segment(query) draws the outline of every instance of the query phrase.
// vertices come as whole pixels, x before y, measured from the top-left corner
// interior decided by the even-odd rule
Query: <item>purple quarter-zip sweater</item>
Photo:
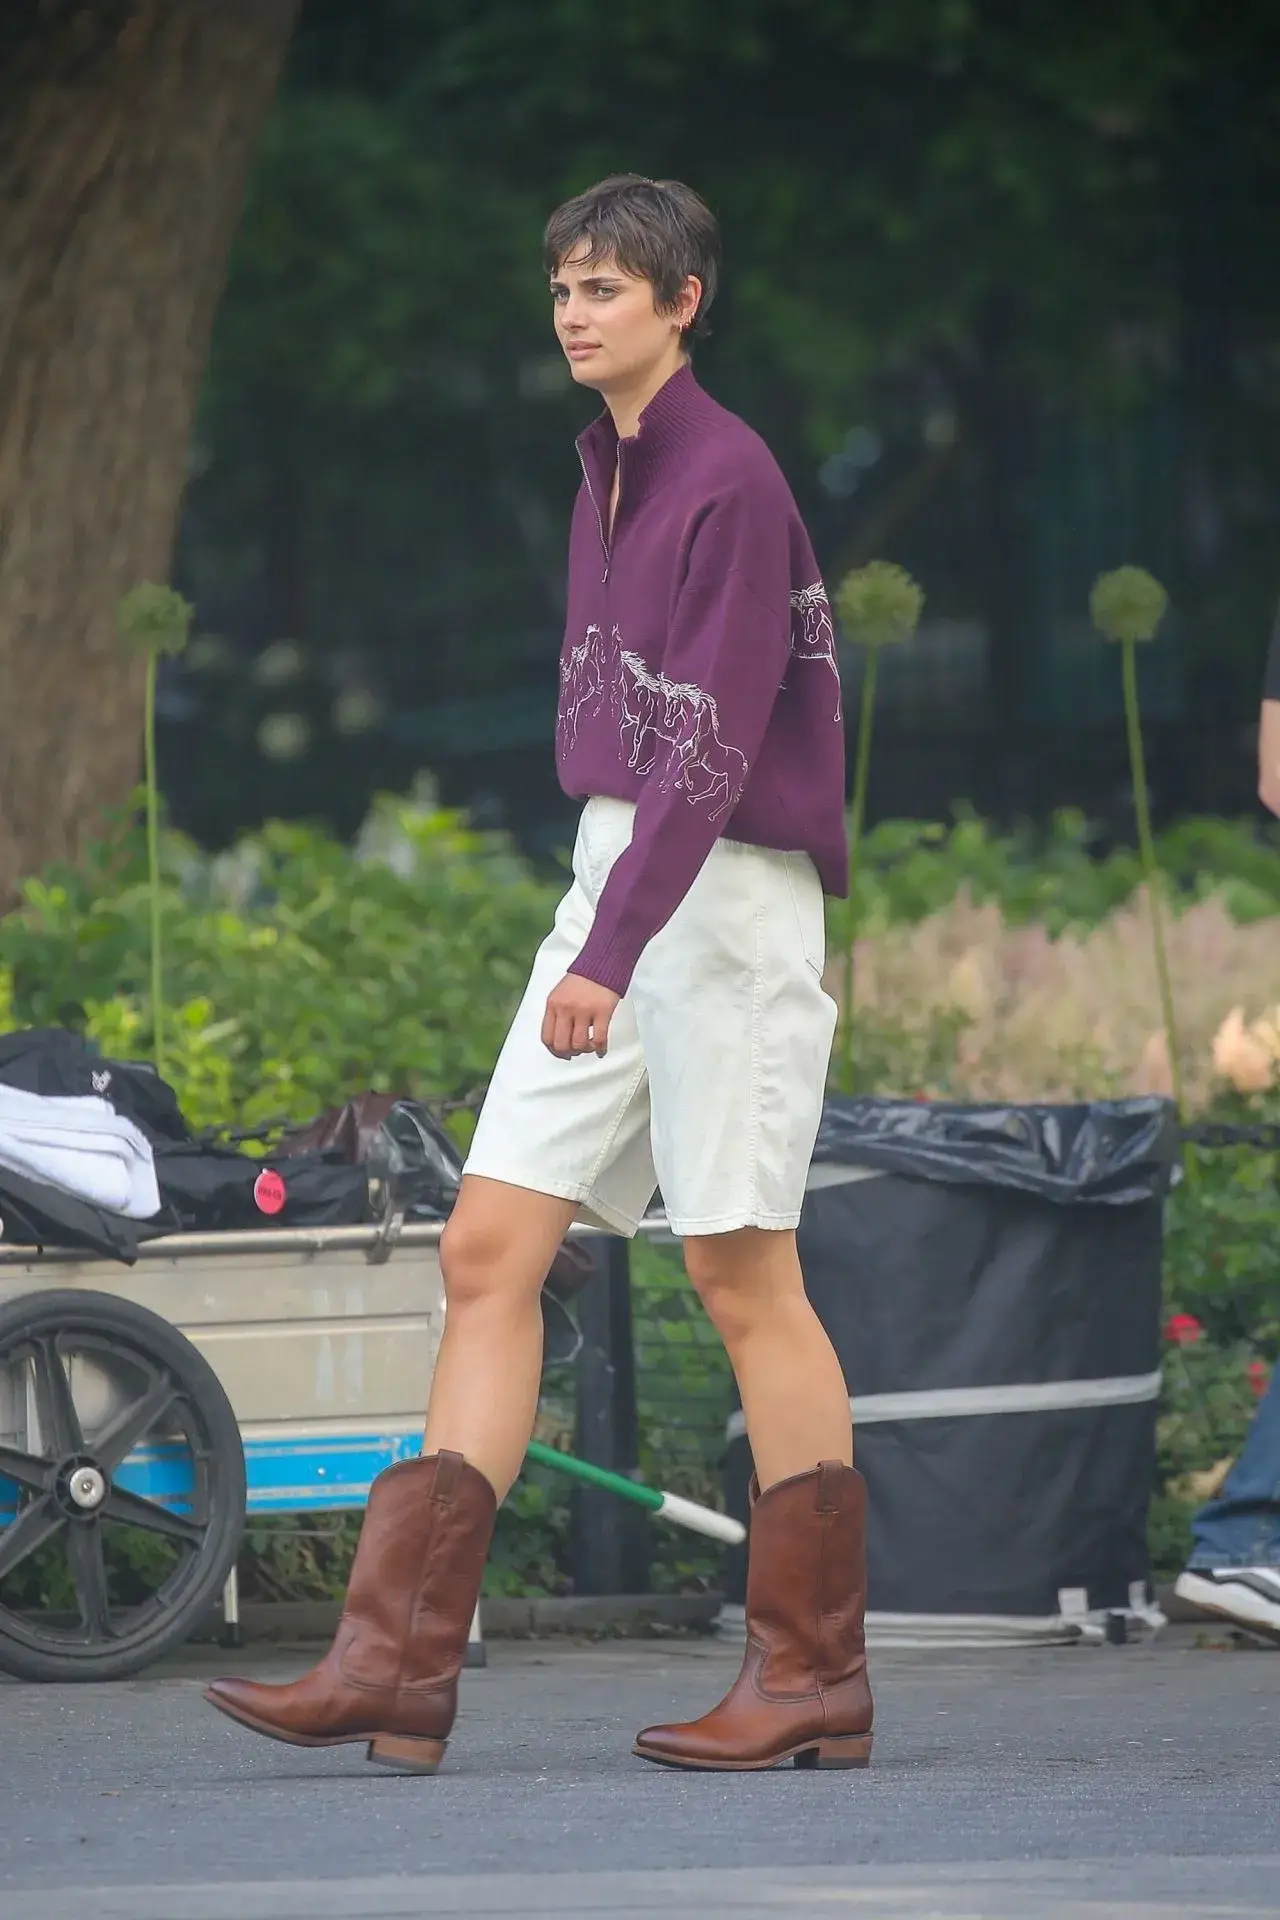
[[[783,476],[759,435],[701,390],[687,364],[664,385],[642,413],[637,434],[620,441],[607,410],[579,438],[583,477],[571,527],[567,624],[560,669],[556,762],[562,787],[571,798],[612,797],[636,803],[632,840],[616,861],[601,892],[591,933],[570,971],[624,994],[644,945],[669,921],[720,835],[764,847],[810,854],[828,894],[847,894],[842,700],[830,609],[807,534]],[[611,536],[606,518],[616,463],[619,470],[618,504]]]

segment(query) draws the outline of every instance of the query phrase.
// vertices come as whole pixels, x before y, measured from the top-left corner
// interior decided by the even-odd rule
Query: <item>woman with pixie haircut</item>
[[[287,1687],[218,1680],[211,1702],[253,1730],[304,1745],[367,1741],[370,1759],[430,1772],[454,1724],[458,1679],[497,1507],[520,1471],[536,1414],[541,1366],[540,1288],[573,1221],[633,1236],[658,1187],[688,1272],[734,1367],[754,1458],[745,1663],[728,1697],[703,1719],[642,1731],[634,1752],[663,1765],[734,1770],[867,1764],[873,1712],[865,1665],[865,1484],[854,1468],[848,1393],[837,1358],[806,1297],[795,1238],[823,1096],[837,1009],[824,990],[824,896],[847,889],[841,688],[828,598],[790,490],[762,440],[699,387],[689,357],[716,295],[720,236],[706,204],[678,183],[619,175],[565,204],[544,235],[556,330],[575,382],[600,394],[605,408],[578,440],[583,479],[573,514],[556,744],[560,784],[583,805],[567,890],[498,1060],[440,1252],[448,1305],[420,1458],[394,1465],[374,1481],[337,1640],[317,1669]]]

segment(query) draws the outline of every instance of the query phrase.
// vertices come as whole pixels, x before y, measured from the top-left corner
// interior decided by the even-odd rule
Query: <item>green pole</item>
[[[527,1449],[528,1458],[536,1463],[616,1494],[652,1511],[662,1509],[664,1495],[658,1490],[532,1440]]]

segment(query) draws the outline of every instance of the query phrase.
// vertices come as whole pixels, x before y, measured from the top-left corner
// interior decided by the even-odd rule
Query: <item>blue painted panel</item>
[[[353,1435],[339,1439],[302,1436],[249,1441],[245,1445],[249,1513],[299,1512],[364,1508],[373,1477],[397,1461],[419,1456],[421,1433],[413,1433]],[[190,1511],[192,1473],[189,1449],[177,1442],[138,1449],[120,1467],[115,1479],[122,1488],[180,1513]],[[17,1510],[17,1485],[0,1477],[0,1528],[12,1522]]]
[[[361,1509],[366,1504],[370,1484],[379,1471],[399,1461],[420,1455],[421,1432],[355,1435],[334,1440],[305,1437],[247,1441],[245,1449],[249,1512],[253,1513]]]

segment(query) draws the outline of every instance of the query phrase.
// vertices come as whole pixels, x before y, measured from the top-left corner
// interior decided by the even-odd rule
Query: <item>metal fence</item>
[[[685,1275],[675,1246],[602,1237],[593,1242],[598,1272],[573,1303],[583,1345],[571,1373],[549,1374],[543,1396],[543,1419],[564,1434],[572,1432],[575,1452],[594,1463],[722,1509],[721,1467],[727,1418],[733,1405],[732,1375],[722,1345]],[[580,1487],[571,1496],[570,1558],[575,1592],[594,1594],[694,1589],[716,1581],[723,1561],[719,1549],[692,1536],[650,1525],[647,1515],[607,1494]]]

